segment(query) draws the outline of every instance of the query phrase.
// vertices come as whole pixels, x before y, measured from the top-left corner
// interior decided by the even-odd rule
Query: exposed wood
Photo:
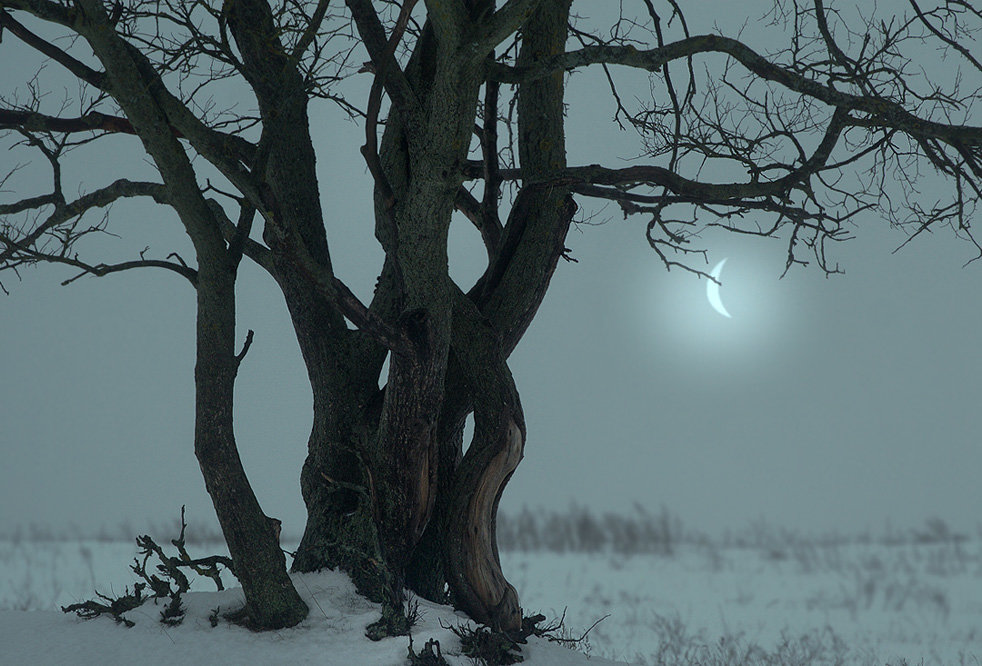
[[[445,520],[445,564],[454,602],[474,618],[504,631],[514,631],[520,629],[522,617],[517,593],[503,575],[498,554],[495,533],[496,511],[504,488],[523,456],[525,439],[524,417],[514,382],[502,356],[499,340],[475,306],[458,291],[455,308],[455,352],[473,404],[475,424],[473,439],[454,474]]]

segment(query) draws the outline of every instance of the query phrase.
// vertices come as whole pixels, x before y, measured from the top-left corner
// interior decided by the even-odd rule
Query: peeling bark
[[[480,447],[471,459],[465,456],[460,469],[454,500],[464,502],[463,510],[455,508],[451,513],[448,531],[450,535],[447,551],[449,579],[456,603],[474,619],[504,631],[513,631],[521,628],[522,613],[516,589],[505,579],[498,554],[495,530],[497,507],[505,485],[523,457],[525,436],[523,428],[511,418],[498,418],[498,423],[477,425],[472,447]]]
[[[445,545],[444,560],[448,582],[455,604],[477,620],[504,631],[520,630],[522,618],[517,592],[507,581],[501,569],[497,548],[495,530],[497,506],[504,488],[523,456],[525,440],[525,422],[517,390],[502,353],[500,339],[471,301],[457,291],[455,302],[455,354],[474,406],[475,429],[472,441],[460,463],[447,490],[449,496],[445,521]]]

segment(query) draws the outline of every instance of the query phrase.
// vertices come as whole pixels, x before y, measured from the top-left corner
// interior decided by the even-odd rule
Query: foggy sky
[[[971,247],[945,231],[925,235],[893,255],[906,236],[872,216],[861,218],[854,239],[831,248],[845,274],[827,279],[814,264],[782,278],[787,239],[752,239],[705,233],[709,268],[726,257],[721,293],[732,320],[715,313],[705,299],[705,282],[679,270],[668,272],[644,240],[644,219],[623,220],[617,210],[577,197],[581,211],[566,243],[577,263],[561,262],[542,309],[510,361],[529,424],[525,458],[505,492],[501,507],[588,505],[599,511],[666,507],[693,528],[719,532],[758,519],[807,531],[880,529],[886,523],[912,527],[935,515],[974,533],[982,500],[978,380],[982,357],[977,348],[982,321],[982,261],[962,267],[973,255]],[[184,503],[191,522],[215,522],[192,449],[194,300],[189,284],[164,271],[139,271],[57,286],[74,272],[44,267],[0,277],[12,294],[0,298],[0,534],[26,523],[94,528],[129,522],[136,530],[176,517]],[[300,532],[305,517],[298,482],[310,425],[311,401],[304,369],[281,295],[270,278],[244,262],[239,283],[239,342],[250,328],[257,333],[236,385],[237,440],[248,473],[266,513],[283,519],[289,532]],[[364,134],[333,108],[318,105],[313,122],[333,263],[338,274],[362,299],[369,300],[382,257],[371,232],[371,180],[357,151]],[[608,163],[640,153],[637,136],[610,123],[614,110],[601,77],[579,73],[570,77],[569,164]],[[157,257],[189,246],[173,216],[141,204],[114,207],[113,228],[124,240],[108,237],[84,246],[93,261],[103,252],[128,257],[149,244]],[[467,223],[457,220],[451,230],[451,271],[467,284],[483,270],[480,238]],[[110,181],[113,155],[69,174],[93,188]],[[46,192],[50,181],[41,169],[33,192],[0,193],[2,201]],[[353,88],[362,100],[371,81],[364,77]],[[0,45],[4,57],[16,46],[13,37]],[[9,89],[12,71],[0,75],[0,88]],[[3,153],[0,164],[6,172],[15,153]],[[120,151],[136,147],[133,138],[119,140]],[[624,73],[627,88],[639,83]]]

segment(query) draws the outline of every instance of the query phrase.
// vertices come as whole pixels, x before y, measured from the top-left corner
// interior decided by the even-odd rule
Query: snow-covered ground
[[[167,627],[157,622],[159,608],[150,603],[127,615],[136,624],[128,629],[105,617],[83,621],[56,611],[0,611],[0,663],[15,665],[69,664],[86,666],[125,664],[181,666],[235,664],[319,664],[345,666],[393,666],[406,664],[409,642],[404,636],[373,642],[364,637],[364,627],[379,618],[379,607],[357,595],[349,579],[338,573],[326,572],[293,576],[297,589],[311,608],[308,618],[296,628],[260,634],[223,622],[213,627],[209,618],[216,609],[234,609],[244,601],[239,588],[218,592],[192,592],[185,595],[186,619],[177,627]],[[438,640],[444,657],[454,666],[473,663],[470,659],[459,655],[459,641],[449,628],[467,622],[450,609],[419,600],[420,620],[413,629],[415,651],[420,651],[429,639]],[[523,649],[529,665],[558,666],[612,662],[594,660],[544,639],[533,639]]]
[[[523,650],[530,666],[620,662],[636,664],[757,664],[982,665],[982,541],[947,539],[869,543],[788,538],[741,545],[691,541],[676,544],[671,555],[595,553],[502,552],[503,569],[519,590],[526,613],[540,611],[551,619],[566,613],[566,627],[574,637],[605,615],[579,648],[592,657],[537,639]],[[224,622],[213,628],[207,618],[214,608],[231,609],[242,599],[239,591],[212,592],[212,582],[198,579],[184,601],[189,613],[182,626],[166,628],[157,621],[159,609],[149,603],[128,615],[137,625],[129,630],[104,617],[85,622],[55,609],[60,605],[93,598],[93,590],[118,594],[135,580],[128,567],[137,551],[132,543],[93,541],[35,541],[24,539],[0,543],[0,664],[217,664],[221,663],[406,665],[408,640],[404,637],[373,643],[363,637],[364,627],[378,617],[378,607],[358,597],[345,577],[332,571],[295,577],[297,589],[312,608],[309,618],[297,628],[257,635]],[[446,628],[464,621],[451,610],[421,601],[422,618],[413,631],[415,649],[434,637],[452,664],[471,664],[473,660],[459,656],[459,640]],[[212,554],[219,549],[191,545],[192,555]]]

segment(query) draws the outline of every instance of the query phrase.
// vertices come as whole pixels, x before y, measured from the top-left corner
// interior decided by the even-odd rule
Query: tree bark
[[[503,631],[518,631],[522,625],[522,614],[516,590],[506,580],[501,569],[495,534],[497,508],[503,489],[524,455],[525,423],[518,393],[502,352],[501,340],[474,305],[458,291],[454,309],[455,341],[461,343],[453,347],[474,404],[474,432],[472,441],[454,474],[447,504],[444,559],[448,581],[455,603],[476,620]]]
[[[393,218],[395,233],[387,249],[397,269],[400,307],[398,322],[414,345],[411,355],[392,354],[378,432],[375,459],[379,533],[386,559],[396,574],[400,590],[417,545],[431,519],[439,487],[439,419],[445,395],[445,381],[452,328],[451,284],[447,271],[447,236],[456,193],[462,181],[460,167],[469,146],[480,82],[478,66],[461,62],[452,45],[437,45],[433,76],[427,99],[426,143],[399,147],[397,152],[408,151],[408,172],[393,174],[398,186],[394,209],[380,213]]]
[[[106,69],[110,88],[166,182],[170,204],[179,216],[193,244],[198,262],[195,387],[196,391],[195,452],[232,556],[235,570],[246,597],[245,615],[249,625],[260,630],[293,626],[306,617],[308,609],[289,580],[273,523],[262,511],[245,474],[235,445],[232,414],[235,377],[239,360],[235,355],[235,278],[239,257],[227,247],[219,225],[201,192],[189,160],[173,132],[157,96],[165,87],[151,65],[120,38],[111,25],[102,3],[95,0],[79,0],[83,16],[78,28]]]
[[[501,572],[494,535],[497,506],[504,487],[522,457],[526,435],[518,393],[504,360],[518,342],[541,302],[559,257],[575,208],[565,188],[526,188],[513,208],[506,233],[485,278],[469,297],[482,306],[483,314],[457,290],[441,297],[440,275],[416,273],[422,261],[427,268],[445,267],[444,243],[426,249],[404,230],[427,231],[424,221],[445,218],[453,193],[449,182],[421,197],[420,179],[447,172],[447,154],[434,160],[433,146],[453,137],[447,125],[430,124],[428,151],[415,151],[401,125],[403,119],[395,109],[387,121],[381,159],[395,203],[377,199],[377,234],[390,257],[396,257],[401,289],[417,290],[419,309],[405,305],[413,299],[405,291],[399,299],[405,311],[402,321],[427,352],[444,345],[445,332],[433,327],[431,306],[441,310],[444,298],[455,301],[450,334],[452,350],[441,369],[419,357],[408,359],[393,357],[377,439],[379,456],[373,459],[380,514],[377,531],[395,584],[407,583],[426,598],[445,602],[447,586],[455,603],[474,617],[505,631],[521,627],[521,613],[516,592]],[[521,95],[520,137],[524,173],[534,179],[536,174],[566,165],[562,115],[562,75],[524,85]],[[448,92],[437,49],[428,26],[406,70],[423,105],[437,98],[445,109],[466,100],[472,108],[477,95],[461,97],[459,84]],[[563,49],[568,5],[561,3],[534,16],[529,27],[533,38],[523,45],[522,60],[528,62]],[[461,434],[465,416],[475,410],[476,432],[467,456],[461,457]],[[384,281],[376,300],[386,300],[384,289],[398,281]],[[467,144],[470,127],[462,127],[458,141]],[[446,118],[460,123],[459,115]]]
[[[233,561],[235,574],[243,588],[247,604],[238,615],[239,620],[256,629],[275,629],[294,626],[306,617],[309,608],[296,592],[286,572],[285,559],[273,521],[264,514],[243,469],[234,439],[232,406],[235,377],[240,359],[234,353],[235,318],[234,293],[235,269],[220,263],[216,267],[203,266],[199,271],[197,328],[195,452]]]

